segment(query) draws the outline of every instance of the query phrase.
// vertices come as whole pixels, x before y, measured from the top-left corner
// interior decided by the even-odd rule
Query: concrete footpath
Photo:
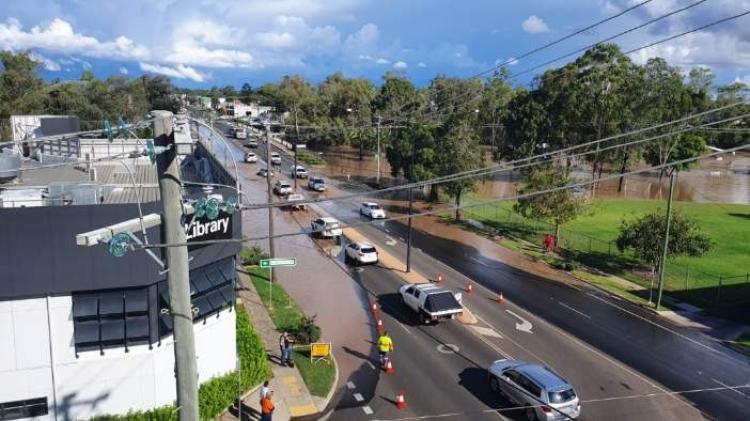
[[[274,420],[286,421],[293,417],[297,417],[315,414],[324,409],[316,407],[316,401],[322,404],[321,400],[313,397],[308,390],[298,370],[279,364],[279,354],[278,339],[280,334],[277,330],[250,279],[249,275],[239,270],[238,274],[242,286],[237,292],[238,298],[250,316],[254,328],[259,334],[265,345],[272,369],[273,377],[270,381],[270,387],[274,392],[273,401],[276,409],[273,415]],[[242,420],[255,420],[260,419],[260,408],[259,387],[242,397]],[[238,412],[236,407],[222,415],[221,420],[238,420]]]

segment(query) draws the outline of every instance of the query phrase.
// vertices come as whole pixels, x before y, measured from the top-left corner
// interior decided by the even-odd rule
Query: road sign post
[[[272,287],[273,279],[272,281],[273,271],[273,267],[292,267],[296,266],[296,258],[292,257],[287,258],[269,258],[260,260],[260,268],[268,268],[269,272],[269,309],[273,308],[272,297]]]

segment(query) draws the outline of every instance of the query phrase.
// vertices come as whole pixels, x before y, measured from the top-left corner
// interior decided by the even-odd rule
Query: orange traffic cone
[[[497,297],[497,301],[498,303],[502,303],[504,300],[504,296],[502,291],[500,291]]]
[[[372,314],[376,314],[378,312],[378,308],[376,302],[374,301],[372,301],[371,306],[371,312]]]
[[[405,409],[406,407],[405,399],[403,390],[400,390],[397,396],[396,397],[396,405],[398,409]]]
[[[438,283],[442,283],[443,279],[442,275],[439,274],[437,277],[437,278],[436,282]]]
[[[394,369],[391,361],[390,358],[386,361],[385,370],[386,374],[392,374],[394,371]]]
[[[472,293],[473,291],[473,286],[470,282],[467,284],[466,291],[468,293]]]
[[[380,319],[378,319],[376,323],[376,327],[379,332],[382,332],[384,329],[384,325],[382,320]]]

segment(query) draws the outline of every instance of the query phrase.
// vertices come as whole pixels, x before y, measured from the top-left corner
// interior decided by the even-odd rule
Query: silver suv
[[[493,362],[489,368],[489,387],[493,392],[501,394],[514,404],[525,408],[525,414],[529,420],[565,420],[578,418],[580,414],[580,406],[579,399],[573,387],[564,379],[548,368],[540,365],[528,363],[520,360],[503,359]]]

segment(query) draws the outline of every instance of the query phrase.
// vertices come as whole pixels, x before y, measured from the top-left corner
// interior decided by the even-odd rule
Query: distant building
[[[61,153],[75,165],[28,170],[43,165],[34,159],[23,159],[20,176],[0,185],[0,304],[0,419],[68,420],[89,419],[97,415],[124,414],[132,410],[145,410],[173,403],[176,399],[173,322],[169,312],[169,290],[162,267],[147,253],[135,250],[120,258],[109,255],[106,244],[89,247],[76,246],[75,235],[138,217],[139,204],[143,214],[162,213],[155,168],[146,158],[96,162],[92,159],[140,149],[141,141],[131,140],[82,139],[67,146],[43,141],[34,146],[49,156]],[[235,256],[239,251],[239,243],[189,246],[191,298],[195,310],[194,326],[199,383],[233,371],[236,365],[234,296]],[[234,185],[231,174],[198,142],[195,153],[181,160],[183,181]],[[233,238],[241,235],[241,217],[220,212],[217,232],[195,228],[214,222],[199,218],[185,222],[190,242],[214,238]],[[164,242],[160,227],[147,229],[149,243]],[[204,195],[200,187],[187,188],[188,199]],[[175,136],[189,136],[189,128],[182,127]],[[217,189],[214,193],[233,195],[232,189]]]

